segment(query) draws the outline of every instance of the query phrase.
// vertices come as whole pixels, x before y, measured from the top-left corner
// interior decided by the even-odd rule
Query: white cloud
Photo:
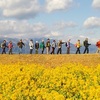
[[[52,36],[56,36],[55,37],[62,35],[58,33],[60,32],[51,32]]]
[[[96,28],[100,27],[100,18],[95,17],[91,17],[87,19],[86,20],[84,23],[84,27],[89,28]]]
[[[0,35],[2,36],[6,36],[6,35],[11,37],[14,38],[12,37],[20,38],[18,37],[23,36],[27,38],[32,37],[30,36],[36,37],[40,37],[44,35],[45,34],[45,30],[47,29],[45,25],[45,24],[40,23],[32,24],[28,23],[30,22],[25,21],[21,21],[7,20],[4,20],[0,21]]]
[[[100,9],[100,0],[93,0],[92,6],[95,8],[96,8]]]
[[[40,6],[38,2],[38,0],[0,0],[0,8],[2,12],[2,15],[6,17],[22,18],[30,18],[31,16],[31,18],[35,16],[39,11],[40,10]]]
[[[67,22],[61,21],[63,22],[59,22],[55,23],[53,27],[55,28],[53,29],[59,30],[63,30],[64,29],[76,27],[78,25],[76,23],[71,21]]]
[[[66,8],[66,10],[70,8],[72,6],[73,2],[73,0],[46,0],[46,8],[47,12],[50,12],[58,10],[65,10]]]
[[[57,38],[63,35],[59,32],[55,31],[51,31],[51,32],[48,33],[50,34],[46,34],[45,37],[49,38],[47,37],[51,38],[55,38],[56,37]]]
[[[57,24],[53,24],[50,26],[47,25],[42,23],[37,23],[31,24],[26,20],[21,20],[23,21],[19,20],[1,20],[0,23],[0,34],[1,38],[3,35],[3,37],[6,36],[13,38],[19,38],[23,37],[27,38],[34,37],[58,37],[58,38],[64,35],[64,30],[69,28],[71,27],[75,27],[76,24],[73,22],[66,22],[68,23],[61,22],[57,22],[60,24],[55,23]]]
[[[43,12],[50,12],[58,10],[68,10],[73,4],[73,0],[44,0],[46,3],[43,2],[43,4],[40,4],[39,0],[0,0],[0,16],[2,16],[6,18],[13,18],[22,19],[26,19],[35,17],[38,13]]]

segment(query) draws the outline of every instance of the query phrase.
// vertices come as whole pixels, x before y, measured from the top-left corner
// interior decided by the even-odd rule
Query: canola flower
[[[100,65],[99,65],[96,67],[90,67],[84,66],[80,64],[64,64],[61,66],[54,67],[54,68],[42,66],[37,64],[36,64],[16,63],[15,64],[11,64],[7,65],[0,64],[0,100],[100,100]]]

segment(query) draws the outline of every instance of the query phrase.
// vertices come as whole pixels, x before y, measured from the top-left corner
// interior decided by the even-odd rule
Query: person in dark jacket
[[[70,54],[70,40],[72,39],[69,39],[66,43],[67,50],[67,54]]]
[[[6,50],[7,44],[6,46],[6,41],[5,39],[1,45],[2,50],[2,54],[6,54]]]
[[[52,46],[52,49],[51,54],[55,54],[56,42],[54,39],[53,42],[51,46]]]
[[[87,53],[85,52],[89,53],[89,45],[92,45],[88,43],[88,38],[86,38],[83,44],[84,44],[85,49],[84,50],[83,54]]]
[[[22,40],[22,38],[17,44],[17,45],[19,49],[19,54],[22,54],[22,49],[24,45],[25,47],[25,45]]]
[[[35,46],[35,53],[38,54],[39,45],[38,41],[36,41]]]

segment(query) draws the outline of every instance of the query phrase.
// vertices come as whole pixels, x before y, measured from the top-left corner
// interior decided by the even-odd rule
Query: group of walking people
[[[51,44],[51,42],[50,39],[47,39],[46,44],[43,39],[40,43],[37,41],[34,43],[32,39],[29,41],[29,44],[30,52],[28,53],[33,54],[33,50],[35,49],[35,54],[38,54],[39,53],[39,49],[41,49],[41,54],[44,54],[44,50],[46,49],[46,54],[55,54],[55,50],[57,47],[57,51],[56,54],[62,54],[62,44],[65,44],[66,48],[67,48],[66,51],[67,54],[71,54],[70,53],[71,44],[70,43],[71,39],[70,39],[66,42],[61,41],[63,40],[59,40],[56,44],[56,40],[53,40]],[[76,52],[74,53],[78,54],[79,53],[80,55],[81,51],[80,53],[80,48],[83,46],[85,47],[83,54],[88,53],[89,53],[89,46],[92,44],[88,43],[88,38],[86,38],[84,42],[83,40],[83,45],[80,43],[80,40],[77,41],[75,45],[76,48]],[[5,39],[2,44],[1,42],[2,53],[1,51],[2,54],[6,54],[6,48],[8,48],[8,52],[9,54],[13,54],[12,51],[12,50],[14,47],[12,41],[9,41],[8,46]],[[24,45],[25,47],[25,44],[22,39],[17,43],[18,49],[18,53],[21,54],[22,54],[22,49]],[[97,53],[99,53],[100,51],[100,40],[98,41],[97,41],[96,45],[98,49],[97,48]]]
[[[83,54],[87,53],[85,52],[89,53],[89,45],[92,45],[88,43],[88,38],[86,38],[84,42],[83,40],[83,44],[85,48]],[[80,47],[82,46],[80,42],[80,41],[79,39],[75,45],[77,47],[76,54],[79,53],[80,55]]]

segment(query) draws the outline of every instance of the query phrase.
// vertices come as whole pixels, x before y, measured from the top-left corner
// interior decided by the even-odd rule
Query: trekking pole
[[[26,44],[25,46],[25,55],[26,53]]]
[[[25,51],[24,49],[26,55],[26,44],[24,45]],[[27,39],[22,40],[26,42],[27,42]]]

